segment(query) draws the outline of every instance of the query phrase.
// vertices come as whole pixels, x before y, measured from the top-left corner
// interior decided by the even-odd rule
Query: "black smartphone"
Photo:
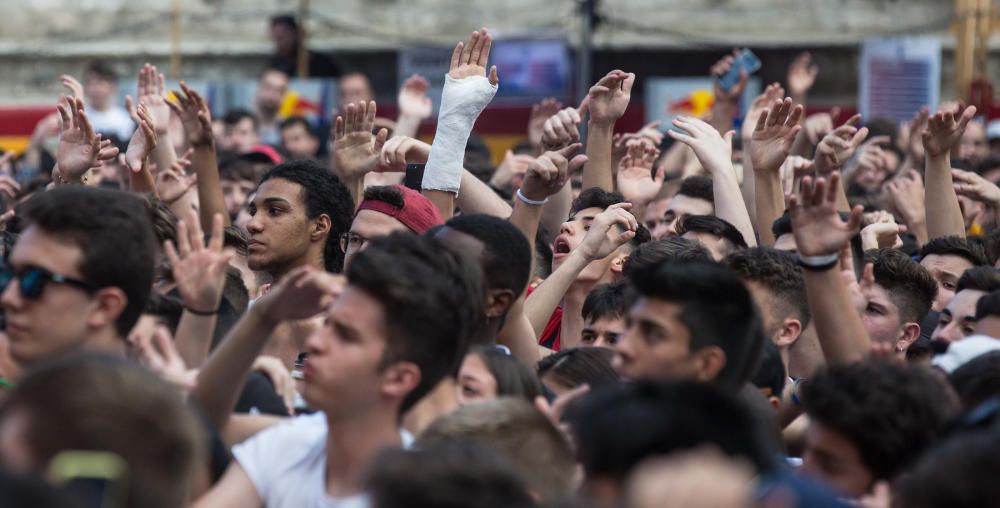
[[[422,191],[422,181],[425,168],[425,164],[410,163],[412,164],[407,164],[404,181],[404,185],[408,188],[418,191]]]

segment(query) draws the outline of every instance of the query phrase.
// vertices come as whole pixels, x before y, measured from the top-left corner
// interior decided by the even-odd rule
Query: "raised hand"
[[[161,201],[169,205],[175,202],[186,194],[197,182],[197,173],[188,174],[186,168],[192,163],[189,159],[190,149],[188,154],[181,158],[176,160],[170,168],[162,169],[157,172],[155,178],[155,182],[157,193]]]
[[[414,163],[426,163],[430,150],[430,145],[416,139],[404,136],[396,136],[385,142],[381,149],[378,166],[383,172],[405,172],[407,164]]]
[[[580,134],[577,126],[581,123],[582,119],[581,115],[585,113],[587,101],[585,98],[583,105],[579,108],[568,107],[561,110],[546,120],[543,125],[542,146],[545,150],[550,151],[558,150],[563,148],[574,142],[580,141]]]
[[[61,85],[66,88],[74,99],[78,99],[81,101],[85,100],[84,90],[81,83],[71,75],[62,75],[60,78]]]
[[[211,314],[216,312],[220,304],[225,283],[226,269],[230,260],[234,257],[234,251],[223,249],[223,217],[217,213],[213,218],[211,236],[206,247],[204,243],[204,236],[197,213],[192,211],[187,220],[178,223],[176,248],[171,240],[165,242],[164,249],[171,266],[175,283],[186,308],[197,314]]]
[[[197,370],[189,370],[185,362],[178,351],[170,332],[164,325],[158,325],[151,338],[145,335],[139,336],[135,344],[140,362],[163,379],[176,387],[186,391],[192,390],[197,384]]]
[[[480,31],[473,31],[467,44],[459,42],[453,52],[448,76],[455,80],[476,76],[487,77],[486,69],[492,44],[492,37],[484,26]],[[496,66],[490,67],[489,80],[492,85],[498,85]]]
[[[167,101],[168,107],[172,109],[180,119],[184,127],[189,144],[193,147],[214,146],[214,140],[212,131],[210,111],[206,102],[197,92],[189,88],[185,83],[181,81],[180,85],[182,90],[173,92],[177,99],[177,103]]]
[[[949,153],[952,147],[961,139],[966,127],[975,115],[977,109],[973,106],[968,106],[957,119],[951,110],[941,111],[928,118],[928,125],[922,136],[923,146],[927,155],[932,157],[943,156]]]
[[[346,285],[346,279],[341,275],[318,271],[307,266],[292,271],[279,283],[271,287],[269,291],[255,302],[254,308],[264,320],[271,324],[276,325],[285,321],[311,318],[330,306],[343,290]]]
[[[745,71],[741,71],[739,81],[729,91],[725,90],[720,87],[717,80],[713,79],[713,91],[716,103],[736,103],[742,95],[746,87],[749,77]],[[734,49],[732,55],[727,55],[713,65],[710,69],[710,74],[713,78],[723,76],[731,69],[736,57],[740,54],[740,49]]]
[[[146,106],[157,134],[162,135],[167,133],[170,119],[170,107],[166,98],[165,83],[165,78],[163,74],[158,72],[156,67],[147,62],[138,74],[137,98],[138,102]],[[137,116],[131,96],[126,96],[126,107],[138,125],[140,120]]]
[[[863,209],[860,205],[852,208],[847,222],[843,221],[838,213],[836,203],[840,185],[840,172],[833,172],[828,179],[822,177],[816,178],[815,183],[811,177],[803,177],[800,195],[790,194],[786,196],[791,214],[793,231],[799,254],[806,256],[820,256],[838,253],[843,246],[859,231]]]
[[[665,168],[661,166],[653,173],[653,166],[660,152],[657,148],[647,141],[634,141],[629,144],[626,155],[620,160],[616,177],[618,190],[628,202],[644,205],[652,201],[657,195],[661,189],[665,178]]]
[[[144,103],[140,103],[136,111],[138,119],[137,127],[133,134],[125,154],[125,160],[126,164],[133,173],[140,173],[144,167],[148,167],[148,158],[156,146],[157,142],[157,134],[154,122],[152,118],[149,110]]]
[[[816,145],[819,141],[834,129],[834,121],[840,113],[840,108],[835,107],[829,112],[817,113],[806,117],[803,123],[803,128],[801,132],[809,143],[810,146]]]
[[[759,117],[751,139],[751,143],[749,147],[752,163],[755,170],[768,171],[778,171],[787,157],[794,141],[801,128],[799,122],[803,114],[803,107],[799,105],[794,105],[791,98],[785,98],[774,102],[770,110],[764,110]]]
[[[592,260],[605,258],[622,245],[630,241],[635,237],[638,226],[637,220],[628,210],[632,207],[632,203],[619,203],[610,206],[603,212],[596,216],[583,240],[577,248],[586,259]]]
[[[981,202],[995,208],[1000,207],[1000,187],[979,175],[973,172],[956,169],[952,169],[952,175],[954,183],[954,188],[957,195],[966,197],[975,201]]]
[[[427,94],[429,84],[427,80],[421,76],[414,74],[407,79],[403,84],[398,95],[398,106],[400,111],[400,115],[412,117],[421,120],[425,119],[431,116],[432,112],[432,103]]]
[[[376,106],[375,100],[368,103],[362,102],[348,104],[344,109],[344,116],[337,116],[333,131],[333,143],[334,157],[337,168],[346,179],[357,179],[374,170],[379,164],[379,155],[388,137],[388,130],[384,128],[380,130],[377,135],[371,134],[375,124]]]
[[[835,129],[830,133],[826,135],[817,147],[814,158],[815,168],[818,174],[825,175],[833,171],[838,170],[848,161],[870,132],[867,127],[859,129],[855,126],[860,119],[860,115],[854,115],[845,124]]]
[[[798,99],[804,98],[814,84],[818,73],[818,67],[812,62],[812,58],[810,52],[804,52],[795,58],[789,67],[787,78],[789,87],[789,91],[792,96]]]
[[[541,148],[542,144],[543,131],[546,121],[551,117],[559,112],[563,107],[562,103],[554,98],[546,98],[541,102],[533,106],[530,115],[528,125],[528,139],[532,146],[537,148]]]
[[[814,170],[814,164],[812,160],[799,156],[791,155],[785,159],[779,171],[784,195],[792,192],[795,179],[805,176],[813,174]]]
[[[764,92],[753,100],[744,118],[741,129],[741,136],[743,140],[749,141],[760,117],[776,100],[780,100],[784,95],[784,89],[777,83],[772,83],[765,88]]]
[[[735,133],[734,131],[728,131],[724,137],[714,127],[699,119],[687,116],[679,116],[673,120],[673,125],[684,132],[668,131],[670,137],[691,147],[701,164],[710,174],[715,175],[726,171],[733,172],[732,157],[732,139]]]
[[[864,220],[869,224],[861,229],[861,237],[863,250],[867,250],[879,248],[896,248],[901,247],[903,243],[898,234],[907,230],[905,225],[897,224],[894,217],[890,213],[883,211],[876,211],[864,215]]]
[[[899,148],[913,161],[918,162],[923,160],[925,152],[923,147],[922,134],[925,129],[929,115],[928,108],[922,107],[909,122],[903,122],[900,126],[898,140]]]
[[[523,181],[520,187],[521,194],[527,199],[541,201],[558,192],[565,186],[570,174],[580,169],[587,161],[586,154],[575,155],[582,146],[578,142],[557,151],[546,152],[529,164],[525,172]]]
[[[57,104],[60,123],[60,134],[56,157],[60,173],[65,178],[70,181],[79,181],[88,170],[100,166],[102,162],[117,157],[118,148],[110,146],[110,140],[102,140],[100,135],[96,134],[85,113],[83,101],[79,99],[66,98],[64,103]]]
[[[925,197],[925,187],[919,174],[914,170],[910,170],[886,183],[885,188],[893,204],[893,207],[907,225],[912,228],[916,225],[924,224],[926,220]]]
[[[629,73],[619,70],[615,70],[610,72],[589,90],[587,99],[590,115],[590,121],[600,125],[611,125],[624,115],[630,101],[631,91],[635,81],[635,74]]]

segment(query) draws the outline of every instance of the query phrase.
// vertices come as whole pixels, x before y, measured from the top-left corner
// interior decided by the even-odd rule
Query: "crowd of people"
[[[681,115],[668,126],[650,124],[633,133],[615,127],[631,103],[635,74],[613,69],[597,81],[577,108],[546,100],[534,107],[524,138],[495,169],[473,130],[504,79],[489,64],[493,35],[484,27],[456,46],[446,76],[432,143],[418,140],[417,130],[433,113],[426,80],[414,75],[399,90],[399,118],[381,118],[365,75],[343,72],[322,54],[308,52],[310,72],[339,78],[339,99],[328,137],[308,119],[278,115],[300,45],[295,20],[281,16],[271,23],[279,54],[261,74],[254,104],[213,119],[205,98],[184,84],[169,92],[156,66],[145,65],[125,106],[115,104],[117,77],[105,64],[92,64],[79,82],[68,75],[56,112],[41,121],[26,152],[0,158],[3,236],[0,276],[3,335],[0,344],[0,505],[39,507],[634,507],[984,507],[1000,501],[1000,491],[990,478],[1000,455],[1000,209],[1000,155],[976,109],[957,103],[929,105],[904,124],[806,109],[810,89],[823,74],[806,53],[790,65],[786,84],[772,83],[741,112],[746,72],[728,89],[715,79],[714,102],[706,118]],[[717,79],[735,62],[727,54],[710,71]]]

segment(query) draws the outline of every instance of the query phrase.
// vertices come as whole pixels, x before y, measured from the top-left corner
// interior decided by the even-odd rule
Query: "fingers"
[[[212,229],[208,247],[212,252],[221,252],[224,244],[224,223],[222,215],[218,213],[213,215]]]
[[[849,118],[843,125],[846,126],[857,126],[860,121],[861,117],[861,113],[858,113]]]
[[[497,85],[498,83],[498,78],[497,69],[496,65],[492,65],[490,69],[489,76],[489,80],[492,85]]]
[[[573,143],[555,152],[567,159],[571,158],[575,154],[582,148],[582,143]]]
[[[492,37],[488,32],[485,26],[482,30],[483,35],[481,38],[480,51],[477,57],[478,65],[484,68],[486,67],[491,49],[492,43]]]
[[[361,126],[362,130],[369,132],[373,129],[375,120],[376,112],[376,105],[375,101],[370,101],[367,105],[365,112],[364,110],[363,123]]]
[[[460,64],[461,60],[461,56],[463,52],[464,46],[464,42],[458,42],[452,54],[450,66],[450,70],[456,69]]]
[[[860,229],[863,219],[863,206],[858,205],[851,209],[846,226],[847,230],[856,232]]]
[[[463,50],[460,60],[460,65],[466,65],[470,63],[472,56],[472,52],[475,50],[479,40],[480,35],[479,31],[473,31],[468,41]]]

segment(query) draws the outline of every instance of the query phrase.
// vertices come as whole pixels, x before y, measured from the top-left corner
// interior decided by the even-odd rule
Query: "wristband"
[[[529,205],[536,206],[540,206],[545,205],[549,200],[548,196],[542,200],[534,200],[530,199],[523,195],[520,188],[518,189],[515,195],[518,199],[525,203]]]
[[[837,253],[827,255],[811,256],[797,255],[797,263],[803,268],[809,271],[815,271],[817,272],[829,270],[837,265],[839,261],[839,254]]]
[[[202,316],[212,316],[218,314],[218,309],[210,311],[205,311],[197,310],[185,305],[184,310],[189,312],[195,315]]]
[[[446,74],[435,137],[431,147],[422,181],[422,189],[445,191],[457,194],[460,188],[466,144],[477,118],[496,94],[497,86],[492,84],[485,76],[472,76],[456,80]]]

